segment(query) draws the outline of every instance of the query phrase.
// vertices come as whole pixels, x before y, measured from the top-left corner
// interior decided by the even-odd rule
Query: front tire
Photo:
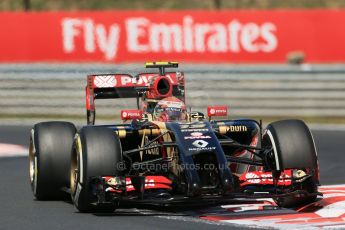
[[[62,199],[67,195],[60,189],[69,186],[69,168],[72,151],[73,142],[76,129],[72,123],[66,122],[43,122],[35,125],[31,131],[29,153],[29,168],[30,182],[33,193],[37,200]]]
[[[263,147],[267,148],[272,148],[274,155],[270,163],[273,171],[280,172],[286,169],[293,169],[302,170],[311,176],[296,186],[296,190],[302,190],[308,193],[316,193],[319,182],[319,176],[317,154],[312,134],[306,124],[300,120],[283,120],[269,124],[266,129],[263,138]],[[275,199],[278,206],[288,208],[297,207],[307,203],[315,202],[317,195],[310,195],[312,196],[294,197],[287,197]]]
[[[122,161],[122,153],[121,144],[119,138],[111,129],[102,127],[93,127],[91,126],[82,128],[80,132],[76,137],[74,151],[72,157],[70,174],[71,180],[71,191],[72,199],[76,208],[81,212],[112,212],[116,209],[116,204],[110,204],[103,206],[97,206],[92,203],[97,202],[97,198],[93,193],[91,187],[90,178],[100,176],[117,176],[121,173],[117,168],[117,164]]]

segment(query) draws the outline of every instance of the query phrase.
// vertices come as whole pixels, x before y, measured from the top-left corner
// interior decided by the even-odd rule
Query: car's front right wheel
[[[73,142],[76,129],[73,123],[57,121],[51,122],[43,122],[36,124],[31,131],[29,151],[29,177],[33,193],[37,200],[65,199],[66,193],[62,190],[69,187],[69,168],[72,151]]]

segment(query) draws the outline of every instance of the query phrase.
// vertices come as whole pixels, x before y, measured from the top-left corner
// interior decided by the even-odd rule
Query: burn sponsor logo
[[[192,124],[184,124],[180,125],[181,129],[182,129],[188,130],[193,131],[191,130],[196,131],[192,129],[205,129],[206,131],[208,130],[205,123],[194,123]]]
[[[206,128],[194,128],[192,129],[181,129],[181,132],[184,132],[182,133],[187,132],[205,132],[209,130]]]

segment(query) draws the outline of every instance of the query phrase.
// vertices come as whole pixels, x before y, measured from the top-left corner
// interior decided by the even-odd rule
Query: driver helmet
[[[185,120],[186,118],[186,107],[184,103],[182,101],[175,97],[168,97],[159,101],[156,105],[153,112],[153,117],[158,121],[168,122],[169,121],[178,121]]]

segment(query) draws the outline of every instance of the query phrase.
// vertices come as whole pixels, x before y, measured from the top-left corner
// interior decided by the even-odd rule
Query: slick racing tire
[[[300,120],[282,120],[269,124],[266,129],[263,136],[263,147],[272,147],[273,153],[273,157],[270,162],[273,171],[279,172],[288,169],[302,170],[312,176],[298,184],[295,190],[301,190],[310,193],[316,193],[319,182],[318,164],[317,153],[312,135],[306,124]],[[279,206],[289,208],[298,206],[315,201],[316,195],[310,196],[290,197],[275,199],[276,202]]]
[[[71,186],[70,184],[72,200],[75,206],[80,212],[112,212],[116,209],[116,204],[111,203],[99,205],[95,205],[97,198],[92,190],[91,181],[92,177],[109,175],[110,176],[116,176],[121,174],[117,167],[119,162],[122,162],[122,150],[120,141],[118,137],[111,129],[102,127],[95,127],[89,126],[81,129],[79,134],[76,137],[74,149],[71,162],[70,176]]]
[[[67,122],[43,122],[35,125],[31,131],[29,151],[29,168],[30,182],[34,196],[39,200],[62,199],[66,197],[66,193],[62,192],[63,187],[69,188],[69,169],[73,143],[76,130],[75,126],[71,123]]]

